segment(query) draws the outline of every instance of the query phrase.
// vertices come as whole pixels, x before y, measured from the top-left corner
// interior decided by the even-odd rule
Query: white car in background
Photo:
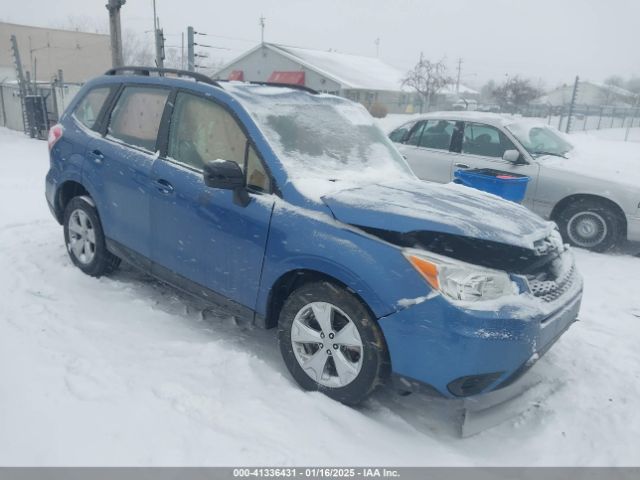
[[[528,176],[530,179],[523,204],[543,217],[553,220],[557,223],[565,240],[572,245],[596,251],[605,251],[624,240],[640,241],[640,158],[620,159],[615,152],[594,153],[577,149],[567,136],[540,122],[503,115],[477,112],[436,112],[416,117],[392,131],[389,136],[397,145],[419,178],[442,183],[451,182],[455,169],[488,168]]]

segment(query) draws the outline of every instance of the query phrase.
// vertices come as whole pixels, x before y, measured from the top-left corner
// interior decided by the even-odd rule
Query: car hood
[[[352,188],[323,196],[322,200],[330,209],[337,220],[356,226],[386,230],[401,233],[424,231],[457,235],[527,248],[534,249],[534,243],[548,236],[554,227],[553,223],[544,220],[520,205],[480,191],[452,183],[444,185],[416,180],[408,180],[400,182],[386,182]]]
[[[567,153],[565,158],[546,156],[542,164],[547,168],[555,170],[564,174],[577,174],[582,176],[629,186],[636,189],[640,189],[640,149],[638,149],[637,143],[631,142],[610,141],[591,138],[585,136],[581,137],[576,136],[571,139],[575,146],[574,150]]]

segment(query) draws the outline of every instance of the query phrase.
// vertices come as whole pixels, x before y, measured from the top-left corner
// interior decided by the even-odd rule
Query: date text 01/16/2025
[[[366,468],[332,468],[311,467],[307,468],[237,468],[233,470],[233,478],[251,477],[268,478],[275,478],[279,477],[284,478],[398,478],[400,475],[397,469],[377,468],[370,467]]]

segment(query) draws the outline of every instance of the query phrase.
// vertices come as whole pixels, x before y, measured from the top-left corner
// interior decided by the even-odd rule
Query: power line
[[[197,43],[194,42],[193,45],[195,46],[199,46],[204,48],[208,48],[226,50],[230,50],[229,48],[223,47],[214,46],[205,44]]]

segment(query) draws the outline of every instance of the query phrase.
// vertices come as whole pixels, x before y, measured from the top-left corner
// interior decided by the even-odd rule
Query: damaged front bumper
[[[506,308],[495,311],[477,311],[456,307],[439,295],[379,320],[390,352],[392,369],[397,386],[408,391],[423,389],[425,385],[448,398],[466,398],[505,388],[514,384],[535,362],[569,327],[577,319],[582,295],[582,282],[579,276],[571,288],[560,298],[539,311],[520,308]]]

